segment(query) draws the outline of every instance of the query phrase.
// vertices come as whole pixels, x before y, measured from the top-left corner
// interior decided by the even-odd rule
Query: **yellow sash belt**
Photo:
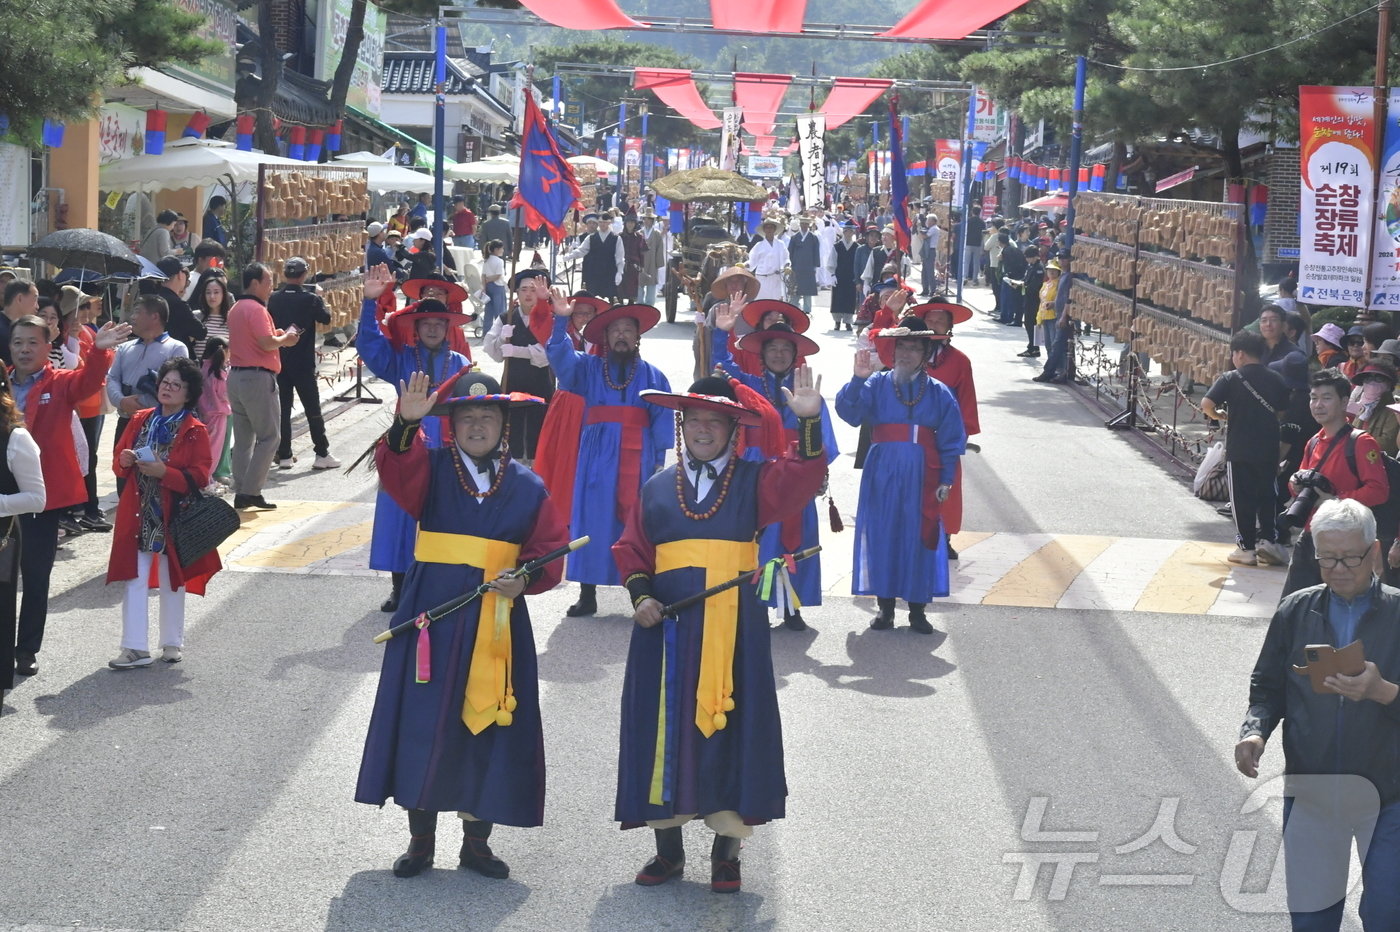
[[[478,734],[493,723],[504,726],[511,724],[516,705],[511,677],[512,651],[509,621],[512,602],[492,590],[482,594],[478,627],[467,680],[462,715],[463,722],[473,734]],[[414,555],[418,562],[473,566],[482,570],[487,582],[516,567],[521,548],[519,544],[469,535],[420,530],[417,536]]]
[[[739,605],[739,589],[735,587],[708,598],[705,603],[701,658],[697,688],[696,725],[707,738],[727,725],[726,712],[733,710],[733,669]],[[757,566],[758,545],[754,542],[707,539],[686,539],[656,545],[655,574],[688,567],[704,568],[706,589]]]

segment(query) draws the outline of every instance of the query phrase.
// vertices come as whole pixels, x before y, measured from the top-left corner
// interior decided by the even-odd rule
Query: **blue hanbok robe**
[[[626,827],[677,816],[734,811],[749,825],[784,817],[787,789],[767,614],[751,583],[737,586],[738,603],[732,673],[734,706],[725,726],[706,737],[695,722],[703,642],[710,634],[704,605],[695,606],[650,628],[633,627],[623,685],[618,782],[614,817]],[[734,575],[753,567],[756,530],[797,511],[817,492],[825,475],[825,459],[789,457],[766,463],[737,460],[726,497],[712,516],[698,520],[681,511],[675,465],[649,479],[613,553],[624,579],[639,573],[651,577],[651,595],[666,605],[712,586],[713,566],[687,565],[658,569],[658,549],[682,541],[721,542],[732,562],[743,562]],[[695,516],[707,513],[722,493],[723,481],[714,482],[703,501],[697,501],[689,476],[680,480],[687,507]]]
[[[470,364],[464,356],[448,348],[446,340],[435,353],[419,347],[404,347],[397,350],[381,330],[376,315],[377,303],[367,299],[362,306],[362,314],[356,338],[356,348],[366,367],[377,377],[398,391],[400,382],[406,382],[415,371],[429,372],[432,390]],[[416,522],[381,488],[377,494],[369,562],[370,569],[400,573],[406,572],[413,562],[413,549],[416,530]],[[422,421],[420,432],[431,449],[441,446],[444,433],[443,419],[434,417]]]
[[[795,438],[799,420],[787,406],[780,388],[793,388],[793,376],[791,371],[782,379],[765,369],[760,377],[745,372],[735,363],[728,349],[727,333],[717,328],[712,333],[712,358],[716,367],[768,398],[779,412],[790,441]],[[766,561],[779,555],[809,548],[820,543],[817,503],[813,500],[808,502],[799,515],[791,517],[785,522],[770,525],[763,529],[760,541],[760,559]],[[802,606],[820,606],[822,590],[820,559],[807,559],[797,564],[792,583]],[[821,415],[824,449],[828,466],[839,454],[830,413],[823,399]],[[783,546],[784,526],[794,522],[800,525],[800,542],[794,546]],[[763,452],[754,445],[744,450],[744,458],[754,461],[763,461]],[[776,587],[767,604],[773,606],[779,605],[779,591]]]
[[[585,408],[577,462],[570,528],[575,537],[588,535],[591,542],[568,557],[567,578],[578,583],[615,586],[621,583],[609,549],[621,534],[628,501],[635,499],[643,483],[664,463],[665,455],[674,442],[674,417],[671,411],[642,401],[638,393],[647,389],[670,391],[669,381],[660,370],[639,358],[631,382],[619,390],[608,386],[603,374],[609,359],[576,350],[568,331],[568,318],[556,317],[547,355],[558,380],[558,388],[583,396]],[[637,481],[630,490],[622,487],[624,424],[604,417],[629,416],[636,419],[640,453],[636,463]],[[626,377],[614,363],[611,379],[616,386]],[[548,450],[540,450],[538,456],[548,456]]]
[[[465,811],[484,821],[524,827],[542,824],[545,770],[535,647],[525,598],[512,604],[509,623],[512,652],[511,680],[517,704],[509,726],[491,725],[474,735],[462,721],[462,706],[483,602],[479,599],[430,625],[431,674],[427,683],[416,682],[418,631],[411,631],[388,640],[354,799],[379,806],[391,798],[404,808],[437,811]],[[568,534],[537,475],[514,461],[507,461],[500,485],[492,495],[481,499],[465,489],[451,458],[460,455],[455,444],[429,451],[421,435],[405,453],[393,453],[382,440],[375,456],[384,487],[425,532],[469,535],[519,544],[519,564],[565,545]],[[476,588],[484,579],[483,569],[465,564],[414,562],[408,572],[392,625],[405,621]],[[559,582],[561,562],[550,563],[525,591],[528,595],[548,590]]]
[[[882,371],[865,379],[853,378],[836,393],[836,414],[852,426],[871,425],[873,440],[862,475],[856,520],[852,594],[902,599],[910,603],[924,603],[950,593],[946,538],[937,522],[937,504],[931,500],[937,484],[953,484],[959,458],[965,451],[966,435],[958,404],[952,392],[942,383],[922,372],[901,389],[904,400],[896,393],[893,371]],[[880,440],[887,433],[900,438]]]

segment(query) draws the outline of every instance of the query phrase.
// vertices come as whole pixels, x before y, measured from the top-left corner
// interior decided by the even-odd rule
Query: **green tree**
[[[126,69],[142,66],[158,67],[164,64],[195,64],[218,47],[194,35],[203,18],[160,0],[0,0],[0,111],[9,117],[17,132],[28,135],[43,118],[69,119],[90,115],[98,104],[98,94],[104,86],[120,81]]]

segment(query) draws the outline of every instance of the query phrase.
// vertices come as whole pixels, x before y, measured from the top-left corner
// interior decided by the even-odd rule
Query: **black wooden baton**
[[[662,612],[663,617],[674,617],[680,612],[702,602],[712,596],[737,586],[753,577],[762,567],[744,572],[733,578],[671,604],[663,607]],[[800,561],[816,555],[822,550],[821,544],[814,546],[792,554],[794,561]]]
[[[418,619],[425,613],[430,623],[438,620],[470,603],[490,590],[492,583],[500,579],[511,579],[530,574],[589,543],[590,537],[584,536],[573,540],[564,546],[530,561],[515,569],[502,574],[494,580],[485,581],[473,590],[427,611],[378,634],[373,639],[374,643],[382,643],[417,626]]]

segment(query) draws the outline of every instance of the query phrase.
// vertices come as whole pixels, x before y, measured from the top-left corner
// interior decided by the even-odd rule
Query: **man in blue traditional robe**
[[[363,364],[378,378],[396,388],[416,372],[426,372],[434,390],[471,363],[469,359],[450,348],[449,329],[467,322],[466,315],[451,312],[444,301],[450,297],[467,298],[464,290],[453,282],[425,283],[424,299],[396,314],[406,314],[402,321],[412,323],[414,340],[402,342],[391,340],[378,321],[378,300],[395,282],[387,266],[379,265],[366,272],[361,318],[355,344]],[[382,612],[396,611],[405,574],[412,563],[416,524],[381,487],[377,494],[370,554],[369,568],[391,573],[392,591],[381,607]],[[430,448],[441,445],[442,431],[441,418],[429,417],[419,429]]]
[[[712,336],[712,356],[715,366],[768,399],[783,420],[785,447],[798,439],[798,419],[787,406],[782,393],[783,388],[792,388],[796,361],[818,353],[819,346],[783,321],[744,335],[738,342],[739,348],[760,357],[763,363],[763,374],[756,376],[743,372],[728,351],[727,338],[743,312],[744,299],[740,296],[716,308],[716,326]],[[806,630],[807,626],[800,612],[801,607],[820,605],[822,592],[820,560],[810,559],[797,564],[791,592],[783,585],[774,588],[766,603],[780,609],[785,627],[798,631]],[[820,544],[816,501],[809,501],[799,514],[764,529],[760,543],[760,558],[765,562],[777,556],[793,553]],[[823,400],[821,414],[824,451],[829,465],[839,454],[830,414]],[[747,443],[742,455],[746,459],[761,461],[766,458],[757,443]],[[799,308],[791,306],[792,315],[804,316]]]
[[[408,572],[394,624],[419,619],[416,628],[388,640],[355,795],[356,801],[381,806],[390,798],[408,811],[411,844],[392,869],[398,877],[414,876],[433,864],[437,813],[457,810],[465,831],[458,865],[493,878],[508,877],[509,867],[492,852],[488,840],[496,823],[529,828],[543,823],[545,772],[536,657],[529,615],[522,595],[544,592],[559,583],[560,563],[549,563],[529,577],[499,578],[502,573],[567,544],[567,532],[537,475],[510,458],[503,437],[510,407],[543,402],[531,396],[503,393],[494,378],[466,369],[430,394],[430,375],[417,371],[403,387],[396,419],[374,454],[383,487],[419,526],[413,563]],[[424,613],[495,579],[483,596],[434,621]],[[431,418],[450,417],[448,442],[431,449],[422,428]]]
[[[877,596],[878,614],[870,626],[876,630],[892,628],[896,597],[908,602],[910,628],[922,634],[934,632],[923,611],[931,598],[948,596],[947,536],[943,533],[939,507],[947,500],[956,476],[959,457],[965,452],[966,434],[956,399],[948,388],[925,371],[935,341],[947,337],[930,330],[920,317],[906,317],[898,327],[878,331],[876,339],[894,342],[893,368],[880,372],[874,350],[857,351],[852,379],[837,392],[835,405],[838,416],[853,426],[870,425],[872,444],[864,465],[857,510],[852,594]]]
[[[758,463],[734,455],[738,426],[757,424],[759,415],[738,403],[729,381],[713,376],[696,381],[687,393],[647,392],[647,401],[680,411],[681,461],[649,479],[613,552],[634,604],[634,622],[623,685],[616,819],[626,828],[647,824],[655,830],[657,853],[636,876],[636,883],[653,886],[680,875],[685,861],[680,826],[698,816],[716,833],[711,855],[711,886],[716,893],[739,891],[739,841],[751,835],[753,825],[784,817],[787,788],[783,768],[781,731],[766,612],[750,580],[664,618],[663,608],[758,566],[757,531],[801,511],[821,486],[826,472],[820,417],[822,402],[809,370],[802,368],[783,397],[800,425],[797,447],[777,461]]]
[[[584,406],[569,527],[575,536],[590,536],[590,543],[568,557],[567,579],[580,583],[579,600],[566,611],[569,617],[591,616],[597,612],[596,587],[622,584],[609,549],[621,534],[624,521],[643,484],[662,465],[673,438],[673,422],[664,411],[641,401],[643,390],[670,391],[669,381],[660,370],[640,358],[640,337],[660,320],[660,311],[648,305],[618,305],[593,317],[581,333],[585,343],[607,346],[606,357],[576,350],[568,330],[573,308],[562,290],[553,290],[554,329],[546,351],[560,389],[582,396]],[[548,457],[549,450],[541,450],[538,457]]]

